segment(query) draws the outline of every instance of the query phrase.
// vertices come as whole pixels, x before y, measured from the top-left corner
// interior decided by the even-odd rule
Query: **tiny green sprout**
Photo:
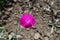
[[[21,16],[16,15],[16,17],[18,20],[17,19],[18,25],[18,29],[16,29],[16,34],[20,29],[19,18]]]

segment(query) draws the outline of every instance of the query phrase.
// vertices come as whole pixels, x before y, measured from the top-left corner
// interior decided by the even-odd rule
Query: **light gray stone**
[[[40,38],[40,34],[39,33],[35,33],[34,38],[35,39],[39,39]]]

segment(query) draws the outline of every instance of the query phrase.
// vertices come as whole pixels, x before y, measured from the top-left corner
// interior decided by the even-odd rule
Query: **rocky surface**
[[[2,12],[0,14],[0,24],[4,26],[8,34],[9,33],[12,31],[16,33],[16,34],[22,35],[22,38],[20,39],[20,38],[16,40],[18,40],[60,40],[60,28],[56,28],[56,32],[55,30],[52,34],[51,32],[51,28],[53,27],[48,26],[49,24],[49,20],[51,20],[51,16],[46,14],[47,13],[52,13],[50,12],[44,12],[43,8],[46,4],[43,2],[49,2],[47,3],[51,4],[51,0],[13,0],[14,2],[13,3],[11,2],[8,4],[13,6],[9,6],[5,8],[4,7],[4,11],[3,9]],[[18,17],[24,12],[29,12],[30,13],[35,17],[36,21],[36,22],[33,28],[22,28],[20,24],[20,28],[19,25],[19,18]],[[53,8],[54,11],[59,10],[60,8],[58,8],[58,5],[56,8],[54,7]],[[16,32],[16,30],[18,30],[17,34]],[[56,6],[55,3],[54,5],[55,7]],[[60,5],[59,4],[59,6],[60,6]]]

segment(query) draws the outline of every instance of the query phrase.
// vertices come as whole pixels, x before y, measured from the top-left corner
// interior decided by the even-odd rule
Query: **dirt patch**
[[[51,2],[51,0],[30,0],[30,1],[26,2],[27,0],[25,1],[24,0],[21,1],[20,0],[14,0],[15,2],[14,3],[10,3],[10,5],[13,5],[11,7],[5,8],[4,10],[3,9],[1,15],[0,15],[0,24],[2,24],[5,28],[9,34],[11,31],[15,32],[16,34],[22,35],[23,37],[22,39],[17,39],[17,40],[60,40],[60,28],[56,28],[57,30],[53,32],[51,35],[51,29],[52,27],[49,26],[49,20],[51,20],[51,16],[47,14],[50,14],[51,12],[48,12],[48,11],[46,12],[44,10],[43,8],[45,5],[48,5],[44,3],[44,2],[50,3]],[[36,22],[33,28],[23,28],[20,26],[20,28],[19,31],[16,33],[16,31],[18,28],[19,21],[18,21],[19,20],[18,18],[22,13],[27,12],[31,13],[35,17]],[[53,7],[54,9],[53,9],[55,11],[55,10],[60,10],[58,8]],[[56,6],[55,4],[54,6]],[[46,13],[48,13],[46,14]],[[60,7],[60,6],[59,7]],[[37,36],[38,35],[38,36]],[[36,37],[35,37],[36,36]]]

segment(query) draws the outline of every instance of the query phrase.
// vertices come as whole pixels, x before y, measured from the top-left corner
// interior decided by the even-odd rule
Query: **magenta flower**
[[[20,17],[20,23],[23,27],[27,28],[32,27],[35,23],[35,19],[33,15],[28,13],[23,13]]]

